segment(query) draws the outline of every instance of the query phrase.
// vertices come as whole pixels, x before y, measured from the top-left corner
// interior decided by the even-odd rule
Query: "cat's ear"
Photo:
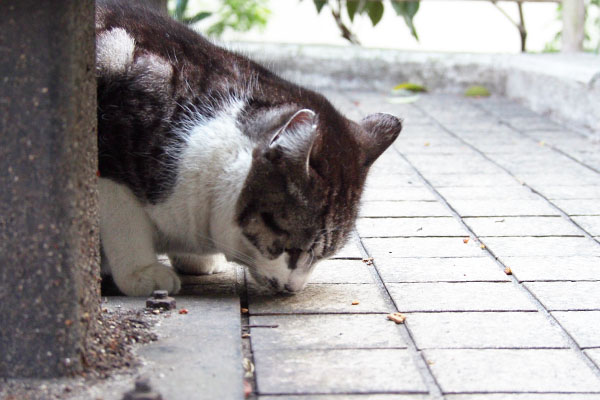
[[[276,132],[272,137],[269,143],[269,148],[266,155],[272,162],[282,156],[285,156],[301,162],[308,172],[310,155],[316,132],[317,115],[311,110],[305,108],[294,113]]]
[[[390,146],[400,133],[402,128],[402,120],[390,114],[382,113],[370,114],[362,120],[360,124],[364,131],[358,138],[362,149],[364,150],[366,156],[365,161],[365,166],[369,166]]]

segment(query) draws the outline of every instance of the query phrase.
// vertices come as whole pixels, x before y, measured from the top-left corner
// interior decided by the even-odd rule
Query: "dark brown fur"
[[[168,81],[152,80],[153,72],[142,67],[117,76],[102,74],[98,75],[98,103],[100,166],[101,175],[129,186],[142,202],[159,203],[170,195],[177,177],[177,159],[182,140],[173,130],[194,111],[209,119],[231,98],[244,98],[245,106],[238,123],[241,129],[255,144],[252,166],[237,204],[238,222],[250,242],[266,257],[273,259],[285,251],[290,255],[289,268],[295,268],[300,253],[308,253],[317,258],[328,257],[341,247],[351,231],[357,215],[360,196],[369,167],[400,133],[401,121],[388,114],[373,114],[359,124],[345,118],[321,95],[282,79],[246,57],[219,48],[185,26],[142,7],[114,1],[99,1],[97,35],[115,28],[124,28],[136,41],[134,60],[149,54],[156,55],[169,62],[173,72]],[[293,158],[273,138],[299,109],[313,110],[316,127],[309,139]],[[304,165],[307,158],[309,167],[308,173]]]

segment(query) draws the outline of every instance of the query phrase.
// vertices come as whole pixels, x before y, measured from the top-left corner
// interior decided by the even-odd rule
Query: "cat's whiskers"
[[[256,269],[258,268],[258,261],[254,258],[246,254],[228,246],[221,242],[205,236],[203,235],[196,235],[200,239],[210,243],[215,247],[222,251],[227,255],[232,256],[234,258],[245,262],[248,267]]]

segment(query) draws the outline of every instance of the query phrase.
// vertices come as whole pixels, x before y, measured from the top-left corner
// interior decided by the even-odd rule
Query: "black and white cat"
[[[176,271],[157,262],[157,253],[167,253],[175,269],[186,274],[209,274],[219,272],[227,259],[247,266],[255,279],[277,291],[295,292],[302,289],[317,262],[334,254],[347,240],[356,219],[360,196],[369,167],[400,133],[401,121],[390,114],[372,114],[357,124],[345,118],[321,95],[285,81],[249,59],[216,46],[185,26],[142,7],[130,5],[125,2],[99,1],[96,10],[100,218],[101,238],[106,265],[119,289],[127,295],[147,295],[157,288],[176,293],[181,287]]]

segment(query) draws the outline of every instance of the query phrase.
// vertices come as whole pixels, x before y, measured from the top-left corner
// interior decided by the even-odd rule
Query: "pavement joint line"
[[[379,236],[363,235],[362,238],[376,239],[395,238],[457,238],[466,237],[466,235],[429,235],[425,236],[417,235],[397,235]],[[488,235],[484,236],[478,236],[481,238],[495,238],[499,237],[514,238],[550,238],[548,237],[557,238],[580,238],[587,237],[584,235]]]
[[[290,351],[311,353],[317,350],[322,351],[336,352],[340,350],[346,351],[359,350],[404,350],[408,348],[406,346],[378,347],[363,347],[358,346],[354,347],[337,347],[333,348],[329,347],[315,347],[307,348],[285,347],[281,347],[261,349],[261,352],[269,352]],[[371,394],[371,392],[368,393]]]
[[[494,160],[487,154],[478,149],[477,147],[450,130],[434,117],[428,113],[425,115],[433,121],[443,130],[448,134],[473,150],[485,159],[505,172],[523,186],[527,188],[544,200],[564,218],[585,234],[583,235],[600,245],[600,240],[598,240],[571,218],[568,214],[540,192],[525,182],[522,181],[514,175],[511,171]],[[395,147],[392,148],[421,175],[419,176],[423,177],[415,166]],[[498,117],[488,110],[472,105],[472,107],[479,109],[487,113],[497,119]],[[413,107],[417,108],[424,112],[419,106],[413,104]],[[521,132],[509,126],[512,129],[521,134]],[[464,218],[471,216],[466,215],[459,217]],[[427,184],[432,187],[432,186],[427,180]]]
[[[251,336],[243,338],[242,336],[244,329],[244,325],[249,325],[249,321],[250,317],[249,313],[241,313],[240,309],[240,314],[242,330],[240,333],[240,339],[242,342],[242,357],[249,359],[254,367],[254,370],[250,378],[243,377],[251,384],[252,391],[248,399],[254,399],[258,398],[258,389],[256,377],[257,373],[252,345],[252,338]],[[240,299],[240,306],[247,309],[249,308],[247,279],[247,272],[246,268],[240,266],[236,266],[236,286],[240,286],[238,292]]]
[[[576,162],[584,167],[588,168],[592,171],[600,174],[600,170],[597,169],[589,165],[565,152],[565,151],[559,148],[558,148],[551,144],[547,145],[549,147],[553,150]],[[510,125],[511,128],[517,130],[511,126]],[[517,132],[519,132],[518,129]]]
[[[539,143],[539,140],[534,137],[530,136],[527,132],[534,132],[537,130],[531,131],[525,131],[517,128],[509,122],[502,119],[502,117],[498,115],[494,112],[484,107],[481,107],[478,103],[473,103],[472,106],[483,111],[484,112],[493,116],[497,119],[499,123],[508,127],[519,134],[536,143]],[[563,150],[550,143],[545,143],[545,146],[556,152],[565,156],[573,161],[590,170],[599,174],[600,174],[600,170],[593,167],[572,156]],[[572,130],[560,123],[553,121],[555,123],[566,131],[576,134],[586,139],[591,140],[593,139],[587,135],[581,133],[577,131]]]
[[[479,150],[478,148],[467,141],[447,128],[434,117],[427,113],[426,115],[442,128],[446,132],[466,145],[475,151],[487,160],[503,170],[513,178],[543,199],[552,207],[558,211],[562,217],[566,219],[580,230],[585,233],[585,236],[600,245],[600,240],[597,239],[575,221],[568,214],[540,192],[525,182],[523,182],[518,178],[507,168],[501,165],[495,161],[485,153]],[[475,104],[470,105],[494,117],[502,124],[508,127],[517,133],[537,143],[538,142],[519,129],[517,129],[509,123],[501,119],[500,117],[489,110]],[[574,161],[583,166],[597,173],[600,173],[599,171],[577,160],[565,153],[557,151],[553,146],[549,146],[552,150],[567,156]],[[417,105],[413,107],[419,108]],[[570,131],[569,129],[565,128],[566,130]]]
[[[415,340],[405,324],[396,324],[402,338],[407,345],[407,348],[422,378],[431,398],[438,400],[444,400],[445,398],[442,392],[441,388],[429,366],[425,360],[422,353],[417,347]],[[373,258],[369,270],[385,302],[398,312],[400,311],[381,276],[377,267],[376,260]],[[372,258],[366,249],[358,233],[355,228],[353,236],[353,239],[358,247],[364,259]]]
[[[266,393],[260,396],[271,397],[282,397],[289,398],[289,396],[296,397],[306,397],[323,396],[335,398],[341,398],[341,396],[346,396],[350,395],[359,396],[386,395],[426,395],[426,392],[411,390],[413,391],[380,391],[358,392],[337,392],[333,393],[329,392],[316,392],[304,393],[292,392],[280,393],[282,392],[274,393]]]
[[[600,279],[579,279],[575,281],[571,279],[549,279],[545,280],[541,279],[536,280],[528,279],[524,279],[520,281],[523,282],[600,282]]]
[[[561,214],[561,216],[569,221],[584,233],[584,236],[594,241],[600,245],[600,240],[591,234],[578,223],[574,220],[568,214],[549,199],[547,198],[541,193],[535,189],[530,187],[532,191],[544,199]]]
[[[589,356],[585,354],[570,334],[550,312],[543,305],[535,295],[513,275],[507,276],[513,284],[517,286],[532,302],[535,306],[548,320],[553,325],[559,327],[563,336],[569,344],[569,348],[589,367],[596,376],[600,379],[600,367],[593,362]],[[478,242],[485,246],[484,250],[488,256],[492,258],[499,268],[504,271],[506,266],[493,252],[463,220],[461,216],[437,190],[408,159],[395,146],[393,148],[396,154],[406,162],[418,175],[427,188],[450,210],[453,215],[473,237]],[[490,162],[498,166],[504,170],[511,176],[516,179],[511,173],[491,159],[474,146],[464,140],[447,128],[434,117],[417,105],[412,104],[412,106],[422,112],[437,125],[451,136],[456,138],[477,152]],[[574,223],[566,214],[547,199],[542,196],[545,200],[553,206],[573,223]],[[581,230],[589,235],[588,231]],[[533,191],[533,188],[526,186]]]
[[[488,395],[503,394],[518,395],[529,394],[538,395],[542,394],[543,395],[547,394],[560,395],[597,395],[599,392],[589,391],[583,391],[579,392],[569,391],[517,391],[497,390],[492,391],[456,391],[448,392],[445,394],[454,395]]]

